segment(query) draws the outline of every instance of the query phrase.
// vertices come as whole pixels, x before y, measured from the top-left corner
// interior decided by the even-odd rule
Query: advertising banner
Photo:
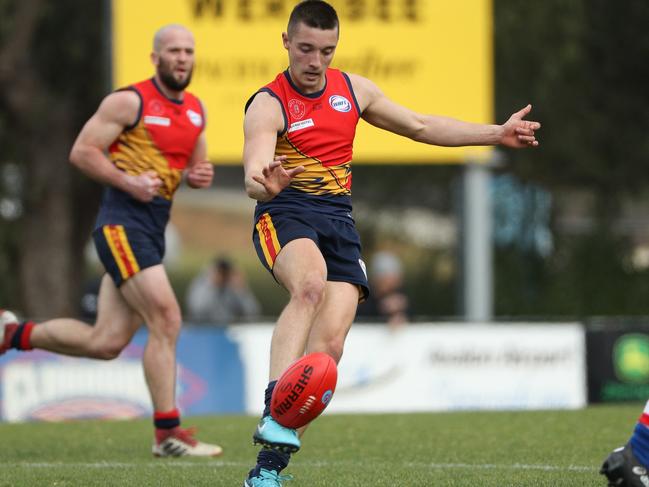
[[[632,401],[646,401],[649,397],[649,325],[633,325],[623,327],[617,326],[595,327],[588,327],[586,336],[587,350],[588,384],[588,398],[590,403]]]
[[[394,332],[383,325],[359,325],[352,327],[339,368],[338,384],[328,411],[334,413],[445,411],[463,409],[481,410],[578,408],[586,405],[584,328],[575,324],[547,325],[413,325]],[[151,405],[142,370],[141,360],[147,334],[142,330],[116,360],[104,361],[67,357],[41,351],[8,353],[0,357],[0,413],[3,421],[60,420],[83,418],[122,418],[145,417],[151,415]],[[177,370],[178,378],[177,401],[183,415],[228,414],[260,414],[263,408],[263,394],[267,385],[269,349],[273,326],[269,324],[249,324],[223,328],[186,326],[178,343]],[[624,372],[635,378],[637,367],[630,367]]]
[[[395,333],[380,325],[354,325],[348,337],[343,358],[340,363],[338,385],[328,411],[333,412],[403,412],[469,409],[535,409],[580,408],[586,405],[585,348],[583,327],[577,324],[531,325],[479,325],[450,324],[409,326]],[[239,344],[247,382],[246,409],[250,414],[258,414],[268,376],[267,354],[258,353],[270,344],[271,329],[263,327],[240,327],[231,331],[231,338]]]
[[[475,122],[493,123],[492,0],[429,1],[419,0],[330,0],[341,18],[340,40],[332,67],[372,79],[389,98],[419,113],[433,113]],[[244,106],[249,97],[288,66],[288,58],[280,37],[297,0],[113,0],[112,37],[113,78],[115,87],[121,87],[151,76],[154,70],[149,61],[153,35],[162,26],[173,23],[183,24],[194,32],[196,39],[196,66],[190,90],[202,99],[207,109],[207,136],[210,160],[220,163],[239,163],[242,155]],[[372,127],[361,120],[354,149],[354,162],[391,163],[444,163],[486,159],[490,153],[490,148],[442,148],[423,145]]]
[[[60,420],[86,418],[130,418],[151,415],[151,403],[142,368],[142,355],[147,335],[146,331],[140,331],[117,359],[109,362],[57,355],[43,351],[23,352],[10,352],[0,357],[0,408],[2,421],[45,420]],[[244,406],[242,367],[236,345],[228,339],[224,329],[213,327],[205,328],[187,328],[182,332],[177,349],[177,390],[178,406],[185,415],[224,413],[241,413]]]

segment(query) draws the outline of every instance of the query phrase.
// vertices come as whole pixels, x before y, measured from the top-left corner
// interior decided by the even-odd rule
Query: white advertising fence
[[[513,325],[420,324],[407,326],[395,333],[382,325],[353,325],[339,369],[338,386],[327,413],[397,412],[437,411],[467,409],[527,409],[578,408],[586,405],[585,334],[582,325],[566,323],[538,325],[521,324]],[[127,418],[151,415],[150,402],[141,367],[141,358],[147,336],[142,329],[119,358],[111,362],[65,357],[41,351],[22,353],[11,351],[0,358],[0,414],[3,421],[62,420],[82,418]],[[268,323],[227,327],[185,327],[178,345],[178,405],[186,416],[212,414],[260,414],[263,408],[263,393],[267,385],[269,348],[273,325]]]
[[[338,386],[327,412],[404,412],[470,409],[528,409],[579,408],[586,405],[585,340],[583,327],[577,323],[529,325],[530,324],[484,325],[448,324],[442,325],[412,325],[393,332],[381,325],[354,325],[348,338],[343,359],[339,365]],[[232,337],[240,346],[246,384],[245,404],[248,413],[258,414],[263,403],[263,392],[268,376],[268,346],[272,329],[265,327],[242,328],[234,329]]]

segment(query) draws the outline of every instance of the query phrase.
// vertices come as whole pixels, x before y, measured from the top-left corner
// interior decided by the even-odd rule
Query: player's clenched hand
[[[127,179],[127,192],[133,196],[136,199],[143,202],[150,202],[157,194],[163,182],[155,171],[148,171],[138,175],[129,175]]]
[[[213,165],[208,161],[201,161],[192,165],[187,172],[187,184],[193,188],[205,188],[211,185],[214,173]]]
[[[258,183],[263,185],[268,195],[268,199],[272,199],[290,184],[292,178],[306,170],[302,165],[288,170],[283,167],[282,162],[286,161],[286,156],[275,156],[273,161],[262,168],[262,175],[253,175],[252,179]]]
[[[540,143],[536,140],[535,133],[541,126],[540,122],[523,120],[530,112],[532,107],[528,104],[527,106],[512,115],[506,123],[502,125],[503,131],[503,135],[501,141],[502,145],[513,148],[535,147]]]

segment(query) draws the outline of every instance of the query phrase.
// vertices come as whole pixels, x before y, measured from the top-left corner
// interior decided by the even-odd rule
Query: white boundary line
[[[163,460],[138,463],[114,462],[90,462],[86,463],[74,462],[70,463],[60,462],[34,462],[0,463],[0,469],[19,468],[41,468],[46,469],[69,468],[108,469],[117,468],[127,468],[131,469],[144,468],[189,468],[250,467],[249,462],[236,462],[215,460],[191,461],[184,459],[171,459],[170,463]],[[419,469],[448,470],[509,470],[587,472],[597,471],[597,467],[573,465],[565,466],[534,464],[481,464],[459,463],[435,463],[410,462],[403,464],[407,467]],[[329,468],[335,466],[371,466],[364,462],[325,462],[321,461],[305,462],[298,462],[291,464],[297,467]],[[381,465],[390,465],[381,463]]]
[[[406,466],[410,466],[416,468],[447,469],[470,469],[493,470],[531,470],[554,471],[566,471],[589,472],[597,469],[596,467],[580,466],[571,465],[567,466],[544,465],[534,464],[520,464],[518,463],[509,465],[501,464],[479,464],[457,463],[432,463],[428,464],[420,463],[407,463]]]

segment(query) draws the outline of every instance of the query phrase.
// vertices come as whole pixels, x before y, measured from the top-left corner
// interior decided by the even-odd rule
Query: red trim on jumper
[[[167,419],[175,419],[180,417],[179,409],[175,408],[169,411],[163,412],[154,411],[154,420]]]
[[[649,414],[645,413],[644,413],[640,416],[639,421],[640,423],[646,426],[649,426]]]
[[[21,350],[32,350],[33,348],[31,345],[31,334],[35,324],[33,321],[24,322],[24,325],[22,333],[20,337],[20,343],[19,345]]]

